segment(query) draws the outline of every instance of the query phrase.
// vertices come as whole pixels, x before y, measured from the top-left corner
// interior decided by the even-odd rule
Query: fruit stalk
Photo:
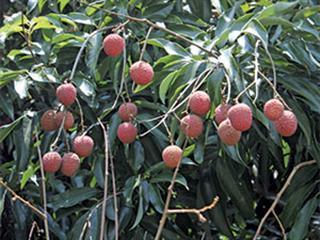
[[[50,240],[49,229],[47,215],[47,198],[46,193],[45,178],[44,169],[41,152],[40,146],[41,145],[37,144],[37,150],[40,163],[41,181],[41,191],[40,191],[42,196],[44,213],[45,216],[44,221],[45,232],[46,240]],[[38,144],[39,142],[39,138],[37,132],[36,134],[36,140]],[[60,126],[63,126],[63,122],[62,125]]]
[[[154,239],[155,240],[159,240],[162,232],[168,215],[169,205],[172,197],[174,185],[176,180],[177,176],[182,160],[180,162],[179,160],[177,167],[176,167],[170,184],[168,188],[168,191],[164,208],[162,216],[160,220],[156,235]],[[182,150],[183,151],[184,151],[187,145],[188,140],[185,140]]]

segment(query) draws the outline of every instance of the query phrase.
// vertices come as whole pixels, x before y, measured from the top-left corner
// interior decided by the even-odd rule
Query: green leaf
[[[82,187],[84,188],[75,188],[59,194],[53,196],[49,198],[48,205],[48,207],[55,209],[64,208],[70,207],[80,203],[85,200],[89,199],[97,195],[100,192],[96,189],[87,187]]]
[[[176,55],[187,58],[190,57],[190,53],[188,52],[182,47],[176,43],[163,39],[150,39],[146,42],[149,44],[158,47],[164,48],[165,51],[170,55]]]
[[[257,19],[259,20],[267,17],[274,16],[280,16],[291,11],[298,5],[299,1],[295,1],[293,2],[278,2],[269,6],[260,12],[256,14]]]
[[[159,88],[159,96],[162,102],[165,103],[166,96],[167,92],[177,75],[178,71],[173,71],[175,72],[171,72],[166,78],[165,77],[162,81]]]
[[[16,127],[25,116],[26,115],[23,115],[21,116],[13,122],[9,124],[1,126],[0,129],[0,142],[1,144],[4,140]]]
[[[130,164],[132,168],[135,172],[139,171],[139,170],[142,166],[144,162],[145,158],[144,149],[140,141],[135,141],[132,147],[134,152],[132,162],[131,160]]]
[[[158,20],[156,21],[162,20],[168,16],[171,12],[173,9],[173,5],[174,4],[166,2],[168,3],[153,4],[146,7],[143,13],[143,16],[151,20]]]
[[[24,69],[25,70],[14,70],[2,72],[0,72],[0,87],[1,87],[7,84],[11,81],[16,79],[19,75],[22,75],[28,73],[28,71]]]
[[[168,182],[170,183],[172,179],[173,173],[168,171],[161,173],[152,178],[151,177],[150,183]],[[187,190],[188,188],[187,182],[185,178],[180,174],[178,174],[175,182],[180,184],[186,188]]]
[[[71,0],[58,0],[59,5],[60,3],[60,9],[59,7],[60,11],[61,12],[62,12],[66,6],[70,1]]]
[[[266,29],[264,27],[258,20],[254,19],[253,18],[244,30],[244,32],[249,33],[256,36],[257,37],[262,41],[263,45],[267,50],[268,46],[268,33]]]
[[[288,238],[294,240],[300,240],[305,239],[309,231],[308,230],[309,225],[311,218],[317,207],[320,203],[319,199],[315,197],[308,201],[304,206],[299,212],[297,216],[297,219],[291,230],[288,235]]]

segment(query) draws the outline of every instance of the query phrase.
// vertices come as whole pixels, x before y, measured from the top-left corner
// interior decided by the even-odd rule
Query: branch
[[[114,12],[106,9],[102,9],[94,6],[89,6],[92,8],[103,11],[109,14],[114,16],[123,17],[131,21],[137,22],[144,23],[156,29],[158,29],[167,33],[181,40],[186,42],[191,45],[195,46],[205,52],[209,55],[215,57],[217,57],[217,54],[205,48],[193,41],[169,29],[156,24],[149,20],[145,18],[140,18],[134,17],[127,15],[119,13]],[[88,6],[89,4],[82,1],[79,2],[85,5]]]
[[[44,169],[41,152],[39,143],[38,145],[37,143],[37,150],[40,163],[41,181],[41,190],[43,202],[44,213],[46,217],[45,216],[44,222],[45,230],[46,240],[50,240],[49,229],[47,215],[47,202],[46,193],[45,176]],[[37,132],[36,135],[36,141],[39,142],[39,138]]]
[[[140,55],[139,60],[140,62],[143,58],[143,56],[145,52],[147,44],[147,40],[148,40],[151,33],[153,29],[153,27],[151,26],[148,31],[146,36],[144,44]]]
[[[114,167],[114,163],[112,153],[110,150],[110,162],[111,174],[112,180],[113,196],[114,202],[115,220],[115,240],[118,240],[119,238],[119,232],[118,234],[119,228],[119,224],[118,211],[117,198],[116,185],[115,172]]]
[[[276,219],[278,223],[282,233],[283,237],[284,240],[287,240],[285,229],[281,221],[278,216],[274,210],[272,210],[272,213]]]
[[[218,196],[214,198],[211,204],[204,207],[200,209],[168,209],[168,214],[188,213],[192,213],[197,215],[200,222],[206,222],[207,220],[202,214],[202,212],[204,212],[215,207],[217,204],[219,200],[219,198]]]
[[[108,181],[109,169],[108,171],[109,165],[109,144],[108,137],[106,129],[100,120],[99,118],[98,120],[100,125],[102,129],[105,143],[105,172],[104,187],[104,191],[101,216],[100,235],[100,238],[98,239],[102,240],[104,239],[104,235],[105,217],[105,213],[107,197],[108,187]]]
[[[293,178],[299,169],[300,169],[306,166],[311,165],[316,163],[316,160],[311,160],[299,164],[295,166],[287,179],[284,185],[279,192],[276,197],[272,204],[268,210],[265,214],[261,221],[255,234],[253,240],[256,240],[260,234],[262,227],[264,224],[267,218],[274,210],[281,197],[290,184]]]
[[[156,235],[154,239],[155,240],[159,240],[165,224],[167,218],[169,206],[172,197],[174,185],[176,180],[177,176],[182,160],[180,160],[175,170],[170,184],[168,188],[168,192],[162,216],[160,220]],[[184,151],[187,144],[187,140],[186,139],[182,150]]]
[[[44,213],[34,206],[29,202],[21,197],[12,189],[0,178],[0,185],[1,185],[13,195],[13,200],[17,199],[19,200],[28,207],[39,216],[43,219],[46,219],[46,215]]]

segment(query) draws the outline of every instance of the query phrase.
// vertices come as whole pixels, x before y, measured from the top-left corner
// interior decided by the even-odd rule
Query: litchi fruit
[[[162,157],[165,165],[170,168],[174,168],[178,166],[179,162],[181,161],[183,152],[181,148],[177,146],[173,145],[171,146],[167,146],[162,152]]]
[[[125,123],[120,124],[117,131],[117,135],[119,139],[122,143],[127,144],[131,143],[136,139],[137,133],[137,129],[132,123],[128,122],[123,122]]]
[[[94,142],[93,140],[90,136],[86,136],[87,135],[83,136],[78,136],[74,139],[73,144],[73,151],[81,157],[85,157],[89,156],[92,152],[94,146]]]
[[[68,106],[74,103],[76,99],[77,91],[75,87],[70,83],[66,83],[61,85],[56,89],[56,96],[61,103],[66,106]]]
[[[42,116],[40,121],[41,127],[44,131],[53,131],[57,129],[59,127],[56,124],[56,112],[53,110],[46,110],[48,111],[44,112]]]
[[[187,115],[181,119],[180,126],[180,127],[182,131],[187,137],[196,138],[201,135],[201,134],[203,130],[203,124],[202,119],[198,116],[193,114],[189,114]]]
[[[153,68],[152,67],[149,63],[142,61],[137,61],[139,62],[135,62],[130,68],[130,76],[131,78],[136,84],[141,85],[145,85],[152,81],[154,74]]]
[[[228,111],[231,107],[231,105],[224,103],[223,103],[218,106],[217,107],[215,110],[215,121],[218,125],[223,121],[226,119],[227,119]]]
[[[118,113],[120,117],[123,121],[129,121],[131,120],[137,115],[138,111],[137,106],[133,103],[129,102],[127,103],[123,103],[119,108]]]
[[[284,107],[282,103],[277,99],[272,99],[268,101],[267,101],[264,106],[264,113],[267,118],[272,121],[274,121],[278,119],[282,116],[284,109]]]
[[[232,106],[228,111],[228,117],[230,120],[231,124],[236,130],[241,131],[241,132],[246,131],[251,127],[252,123],[252,112],[249,106],[243,103],[242,103]]]
[[[296,117],[294,113],[288,110],[284,110],[283,114],[282,115],[278,120],[274,121],[274,124],[278,133],[283,136],[288,137],[292,136],[296,131],[297,130],[298,122]]]
[[[233,127],[231,124],[229,119],[224,119],[226,120],[222,121],[218,128],[218,134],[222,142],[227,145],[233,145],[237,144],[240,140],[241,136],[241,132],[233,128]]]
[[[80,159],[77,154],[76,154],[72,152],[68,152],[70,153],[65,153],[62,159],[62,164],[61,171],[65,176],[69,176],[70,177],[74,175],[78,170],[80,166]]]
[[[61,126],[64,116],[65,115],[64,129],[68,130],[69,129],[73,127],[74,123],[74,118],[72,113],[68,111],[64,114],[64,112],[58,112],[56,115],[56,123],[59,129],[60,125]]]
[[[190,110],[194,113],[200,116],[202,116],[206,114],[210,109],[211,105],[211,101],[209,96],[206,92],[202,91],[196,91],[190,96],[189,103]]]
[[[62,159],[59,153],[55,152],[48,152],[42,157],[42,161],[44,169],[44,171],[51,173],[53,173],[57,172],[60,168],[62,161]]]
[[[113,33],[115,34],[110,34],[104,38],[103,45],[104,51],[106,55],[113,57],[115,57],[121,54],[123,51],[125,47],[125,41],[120,35]]]

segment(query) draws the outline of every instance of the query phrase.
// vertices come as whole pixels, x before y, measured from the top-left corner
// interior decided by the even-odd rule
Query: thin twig
[[[168,209],[168,214],[172,214],[187,213],[192,213],[197,215],[200,222],[206,222],[207,220],[202,214],[202,212],[204,212],[210,209],[213,209],[217,204],[219,200],[219,198],[218,196],[214,198],[211,204],[204,207],[200,209]]]
[[[98,33],[102,31],[106,31],[106,30],[114,28],[117,25],[112,25],[110,26],[104,27],[100,29],[95,30],[95,31],[88,35],[88,36],[84,42],[83,43],[78,53],[73,66],[70,76],[69,81],[72,81],[74,77],[76,70],[80,60],[82,53],[84,50],[91,37],[92,37]]]
[[[102,129],[105,143],[105,172],[104,187],[104,191],[101,216],[100,235],[100,238],[98,239],[103,240],[104,238],[105,220],[106,201],[107,201],[108,186],[109,166],[109,144],[107,132],[106,128],[104,126],[100,120],[99,118],[98,120]]]
[[[116,184],[115,171],[113,157],[111,150],[110,153],[110,161],[111,175],[112,179],[113,197],[114,202],[115,220],[115,240],[118,240],[119,238],[119,226],[118,209],[117,199]]]
[[[265,48],[266,50],[266,52],[270,60],[272,68],[273,74],[273,83],[274,89],[277,89],[277,78],[275,65],[272,57],[267,47]],[[274,93],[274,97],[276,96]]]
[[[248,85],[245,87],[247,88],[245,88],[238,94],[234,100],[236,103],[239,103],[239,98],[245,93],[255,84],[257,83],[254,81],[252,82]]]
[[[50,148],[52,151],[55,148],[58,142],[62,132],[64,128],[65,120],[66,120],[67,112],[66,108],[64,106],[63,113],[63,118],[61,123],[59,127],[58,133],[55,139],[51,145]]]
[[[226,104],[228,104],[230,100],[231,96],[231,81],[227,73],[225,71],[225,75],[227,83],[227,95]]]
[[[276,213],[274,209],[273,208],[272,213],[276,219],[278,223],[282,233],[283,237],[284,240],[288,239],[287,238],[286,234],[285,229],[281,221]]]
[[[0,185],[1,185],[6,189],[13,195],[13,199],[17,199],[19,200],[28,207],[39,216],[43,219],[46,219],[46,215],[44,213],[34,206],[29,202],[21,197],[12,189],[0,178]]]
[[[288,110],[292,110],[291,109],[285,101],[281,96],[272,83],[260,70],[258,70],[259,74],[264,78],[273,90],[275,94],[275,97],[279,98],[280,100],[283,104]]]
[[[195,46],[205,52],[209,55],[215,57],[217,57],[217,54],[214,52],[207,49],[193,41],[165,27],[159,25],[145,18],[140,18],[134,17],[127,15],[111,11],[106,9],[103,9],[93,6],[90,7],[95,8],[98,10],[100,10],[115,16],[122,17],[123,17],[131,21],[137,22],[144,23],[148,25],[165,32],[169,34],[174,36],[179,39],[186,42],[191,45]],[[81,1],[80,3],[84,4],[85,5],[89,5],[85,2]]]
[[[153,26],[151,26],[148,31],[145,39],[144,43],[139,59],[139,61],[142,61],[144,53],[145,53],[146,48],[147,44],[147,40],[148,40],[151,33],[153,29]]]
[[[21,20],[22,30],[23,34],[22,35],[27,44],[27,48],[29,51],[34,61],[34,62],[38,64],[39,63],[37,59],[32,50],[31,45],[31,40],[30,31],[26,32],[24,21],[24,16],[22,11],[21,13],[21,17],[22,15]]]
[[[168,116],[182,106],[185,102],[189,100],[190,96],[190,95],[182,100],[180,103],[178,103],[180,99],[181,98],[182,98],[185,92],[191,87],[194,82],[198,82],[197,80],[201,79],[203,77],[202,81],[194,88],[193,87],[193,91],[195,91],[200,88],[202,84],[212,72],[214,69],[215,68],[208,70],[205,71],[196,78],[192,80],[180,94],[178,97],[167,112],[164,114],[160,121],[151,128],[146,131],[145,132],[140,134],[140,137],[142,137],[146,135],[151,132],[162,124],[166,120]],[[204,77],[202,76],[205,75]]]
[[[45,230],[46,240],[50,240],[48,221],[47,215],[48,217],[47,208],[47,200],[46,191],[45,176],[43,163],[42,158],[41,151],[39,143],[39,138],[37,132],[36,134],[37,148],[38,156],[40,163],[41,181],[41,190],[43,202],[43,207],[45,216],[44,223]]]
[[[290,184],[293,178],[299,169],[300,169],[306,166],[315,164],[316,162],[316,160],[312,160],[304,162],[303,162],[295,166],[287,179],[284,185],[276,196],[276,197],[272,204],[261,220],[261,221],[258,227],[254,236],[253,240],[256,240],[260,234],[262,228],[266,220],[270,214],[275,208],[281,197]]]
[[[34,229],[37,228],[37,232],[39,232],[39,227],[36,221],[33,221],[32,226],[29,233],[28,240],[31,240],[33,235]]]
[[[167,218],[168,212],[169,207],[173,192],[173,190],[178,173],[182,160],[181,162],[180,160],[176,168],[175,169],[171,182],[168,188],[168,191],[162,216],[160,220],[156,235],[154,239],[155,240],[159,240],[165,224]],[[185,140],[185,142],[183,146],[183,152],[185,149],[187,144],[187,140]]]
[[[80,119],[81,132],[84,132],[84,127],[85,129],[84,124],[84,120],[83,111],[80,103],[78,98],[76,98],[76,102],[79,109]]]
[[[254,60],[255,58],[254,64],[255,68],[254,69],[254,82],[256,83],[255,86],[255,97],[253,101],[253,104],[255,104],[257,100],[259,95],[259,91],[258,76],[259,64],[258,59],[259,55],[258,51],[260,40],[257,40],[255,47],[254,54]]]

